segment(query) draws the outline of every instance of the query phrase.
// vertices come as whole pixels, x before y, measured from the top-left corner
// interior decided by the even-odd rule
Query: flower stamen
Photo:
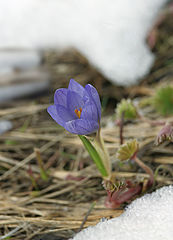
[[[76,108],[74,111],[78,118],[80,118],[82,110],[82,108],[79,108],[79,110]]]

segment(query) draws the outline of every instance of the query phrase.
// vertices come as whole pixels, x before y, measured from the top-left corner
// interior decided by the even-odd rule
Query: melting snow
[[[128,85],[134,83],[143,76],[148,73],[152,65],[154,58],[146,43],[147,33],[151,28],[161,7],[166,3],[166,0],[74,0],[6,0],[0,2],[0,48],[9,47],[37,48],[54,47],[61,49],[65,47],[75,47],[88,58],[88,60],[108,78],[114,82],[124,85]]]
[[[147,194],[140,198],[132,202],[121,216],[113,219],[98,223],[96,226],[85,229],[76,235],[73,240],[132,240],[173,240],[173,186],[167,186],[169,187],[164,187],[151,194]]]

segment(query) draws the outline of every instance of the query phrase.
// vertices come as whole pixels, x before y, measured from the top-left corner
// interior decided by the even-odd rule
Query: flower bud
[[[124,114],[124,119],[134,119],[136,118],[138,114],[136,109],[134,105],[130,99],[122,99],[120,103],[117,106],[116,110],[116,114],[119,119],[121,118],[122,114]]]
[[[164,127],[162,128],[157,136],[155,141],[155,145],[158,145],[162,143],[167,140],[173,142],[173,126],[171,124],[167,123],[166,123]]]

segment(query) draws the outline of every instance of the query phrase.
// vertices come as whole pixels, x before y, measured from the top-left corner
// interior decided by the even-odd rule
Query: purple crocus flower
[[[62,126],[68,131],[75,134],[83,135],[87,135],[97,131],[99,127],[99,124],[101,116],[101,108],[100,99],[97,91],[92,85],[88,84],[84,88],[78,83],[75,80],[71,79],[67,90],[66,88],[57,89],[54,96],[54,105],[49,106],[47,110],[51,116],[58,124]]]

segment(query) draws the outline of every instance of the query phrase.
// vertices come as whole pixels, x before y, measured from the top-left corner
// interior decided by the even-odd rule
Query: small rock
[[[11,130],[13,126],[11,122],[6,120],[1,120],[0,123],[0,134],[2,134],[6,132],[7,131]]]

